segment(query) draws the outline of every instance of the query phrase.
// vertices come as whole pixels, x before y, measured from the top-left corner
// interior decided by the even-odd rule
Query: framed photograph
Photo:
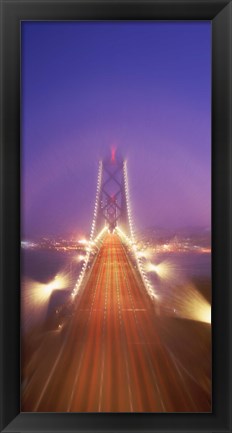
[[[230,313],[231,209],[231,1],[142,2],[16,1],[2,0],[1,5],[2,50],[1,127],[2,182],[1,233],[2,318],[1,349],[1,431],[147,431],[231,431]]]

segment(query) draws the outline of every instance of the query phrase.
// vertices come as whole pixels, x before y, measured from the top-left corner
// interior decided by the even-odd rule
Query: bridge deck
[[[29,378],[22,395],[22,411],[31,411],[118,412],[168,412],[185,411],[189,412],[210,411],[209,395],[188,375],[181,371],[162,343],[158,331],[159,321],[156,317],[153,303],[148,296],[136,271],[119,237],[114,234],[107,234],[92,269],[87,284],[79,301],[73,318],[62,341],[60,335],[47,337],[31,362],[28,372]]]

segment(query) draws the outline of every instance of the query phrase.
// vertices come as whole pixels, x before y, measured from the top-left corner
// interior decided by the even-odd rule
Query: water
[[[35,249],[23,249],[21,253],[21,307],[22,327],[23,333],[29,331],[35,326],[42,325],[51,310],[54,310],[66,302],[71,293],[81,269],[81,263],[76,261],[77,252],[70,253]],[[61,286],[57,289],[52,290],[48,287],[55,281],[57,275],[62,277]]]
[[[169,253],[164,254],[157,254],[155,257],[155,263],[159,263],[166,260],[170,261],[176,268],[181,274],[187,278],[210,278],[211,274],[211,254],[205,253]]]
[[[21,256],[21,288],[22,310],[22,328],[27,331],[34,325],[42,322],[49,308],[50,296],[45,299],[39,296],[40,292],[43,288],[42,284],[47,284],[54,279],[57,274],[65,273],[67,277],[67,282],[65,290],[71,293],[81,269],[81,263],[76,261],[77,252],[70,253],[35,249],[23,249]],[[176,295],[173,288],[173,284],[181,286],[184,281],[192,281],[198,289],[210,303],[211,297],[211,254],[177,253],[167,253],[154,256],[153,263],[158,264],[163,262],[167,263],[171,271],[168,279],[160,280],[157,275],[150,273],[148,275],[150,280],[162,296],[164,302],[172,304]],[[60,291],[57,298],[57,302],[63,302],[62,294]]]
[[[38,281],[42,282],[46,282],[53,278],[54,276],[68,265],[72,266],[72,261],[74,254],[69,254],[62,252],[53,251],[49,251],[33,249],[23,249],[21,255],[21,274],[22,278],[27,278]],[[76,266],[81,267],[78,263]]]
[[[39,250],[29,250],[22,250],[21,259],[21,277],[22,281],[28,279],[40,282],[45,283],[53,279],[55,275],[65,269],[73,275],[79,274],[82,265],[75,260],[77,253],[73,253]],[[174,272],[176,270],[177,275],[181,277],[192,278],[203,278],[211,280],[211,254],[183,253],[173,253],[171,254],[160,254],[155,256],[154,264],[159,264],[160,262],[167,261],[173,265]]]

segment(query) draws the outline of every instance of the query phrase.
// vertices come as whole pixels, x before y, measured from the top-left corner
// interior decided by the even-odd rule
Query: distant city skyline
[[[97,179],[98,159],[106,157],[113,145],[127,160],[133,217],[136,230],[155,226],[173,229],[190,226],[210,227],[211,200],[211,22],[176,22],[22,22],[22,159],[21,163],[22,183],[22,238],[69,233],[87,233],[90,229],[93,213]]]

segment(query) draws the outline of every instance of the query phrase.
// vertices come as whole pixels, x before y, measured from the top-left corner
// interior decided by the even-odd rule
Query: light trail
[[[89,239],[82,238],[78,241],[84,252],[74,259],[82,263],[80,273],[77,279],[77,265],[73,274],[73,284],[70,262],[70,276],[60,274],[46,284],[37,287],[38,293],[31,290],[30,295],[33,299],[33,308],[38,310],[47,304],[54,291],[71,287],[68,300],[55,314],[60,314],[62,320],[58,327],[59,332],[51,332],[51,325],[43,324],[45,331],[33,332],[30,335],[29,355],[22,353],[22,360],[29,359],[29,363],[23,363],[22,411],[55,412],[210,412],[210,388],[207,383],[209,377],[210,359],[205,369],[199,371],[192,347],[188,350],[191,335],[196,337],[194,329],[199,329],[199,325],[192,321],[211,324],[211,307],[194,286],[185,284],[182,289],[177,268],[168,259],[156,264],[145,261],[153,256],[150,249],[143,250],[136,241],[132,218],[128,182],[127,165],[125,161],[116,168],[115,151],[112,151],[111,167],[107,161],[99,162],[94,212]],[[161,299],[164,304],[169,288],[173,292],[169,299],[175,319],[163,316],[158,318],[161,302],[156,302],[159,298],[146,273],[156,273],[155,284],[167,289]],[[179,338],[183,323],[175,317],[187,319],[184,328],[188,326],[192,333],[188,334],[185,346]],[[129,237],[117,225],[121,216],[123,222],[125,206],[129,225]],[[116,193],[118,204],[108,189],[104,187],[113,181],[121,189]],[[209,341],[210,326],[201,326],[208,333],[203,335],[203,342]],[[173,250],[175,245],[163,244],[163,250],[167,253]],[[96,233],[102,218],[106,224],[97,236]],[[115,221],[107,218],[112,214],[112,202],[115,207]],[[176,348],[181,345],[181,361],[176,356]],[[197,361],[207,359],[209,351],[205,351],[206,357],[198,356]],[[106,211],[109,200],[108,217]],[[122,180],[118,182],[119,172]],[[109,230],[105,221],[109,221]],[[164,344],[170,338],[169,345]],[[73,301],[78,293],[78,300]]]
[[[142,259],[141,261],[141,256],[138,254],[136,244],[134,238],[134,234],[132,238],[130,238],[124,233],[120,227],[116,227],[115,231],[120,237],[129,247],[133,252],[138,270],[140,274],[145,287],[150,297],[154,300],[158,300],[159,296],[155,293],[154,289],[147,276],[144,267]]]
[[[93,264],[87,281],[68,327],[54,338],[50,332],[43,338],[43,343],[38,349],[31,360],[28,375],[28,381],[22,391],[22,410],[44,412],[119,412],[197,412],[210,410],[209,397],[208,393],[193,380],[183,371],[183,385],[181,386],[176,372],[177,366],[161,341],[159,324],[155,314],[155,306],[143,285],[141,278],[136,278],[136,272],[133,263],[119,236],[115,234],[106,234]]]
[[[146,289],[152,299],[157,301],[158,300],[158,296],[153,287],[146,274],[141,257],[138,253],[136,245],[133,225],[131,211],[129,192],[129,186],[127,168],[127,163],[125,160],[123,163],[124,182],[125,194],[126,198],[127,214],[129,223],[130,233],[130,238],[128,241],[131,246],[132,246],[137,266]],[[119,229],[119,233],[127,240],[127,236],[123,233],[121,229]]]

